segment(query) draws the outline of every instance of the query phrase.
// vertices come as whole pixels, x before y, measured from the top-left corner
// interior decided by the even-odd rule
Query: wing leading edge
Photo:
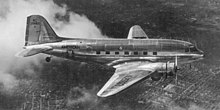
[[[102,88],[97,94],[97,95],[101,97],[105,97],[113,95],[121,91],[135,83],[148,76],[152,74],[155,70],[154,65],[152,69],[152,67],[151,64],[138,64],[133,63],[129,64],[123,64],[119,67],[116,68],[116,70],[114,74]]]

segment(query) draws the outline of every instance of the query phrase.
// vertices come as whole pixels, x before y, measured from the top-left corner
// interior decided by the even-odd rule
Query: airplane
[[[26,33],[25,40],[25,44],[24,49],[20,52],[16,54],[16,56],[23,57],[27,57],[42,53],[49,55],[45,60],[48,62],[50,62],[52,56],[60,57],[73,60],[84,62],[92,62],[97,63],[115,68],[115,72],[113,75],[101,89],[97,94],[100,97],[107,97],[115,94],[127,88],[143,79],[147,77],[151,78],[154,81],[158,81],[163,78],[165,79],[169,76],[176,74],[176,81],[177,79],[177,70],[179,70],[179,65],[190,63],[203,59],[204,55],[203,51],[197,48],[197,46],[192,43],[185,41],[181,40],[169,39],[150,39],[139,25],[135,25],[130,28],[129,33],[127,39],[98,38],[94,39],[84,38],[71,38],[61,37],[56,34],[45,18],[39,15],[32,15],[27,17]]]

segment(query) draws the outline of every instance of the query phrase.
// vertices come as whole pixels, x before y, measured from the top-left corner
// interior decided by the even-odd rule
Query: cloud
[[[0,71],[0,81],[1,85],[5,88],[0,91],[5,92],[10,92],[10,91],[13,87],[17,86],[17,81],[13,75],[6,73],[2,71]]]
[[[93,96],[91,94],[90,92],[92,92],[85,89],[86,88],[75,87],[70,90],[70,92],[69,96],[70,94],[69,99],[69,104],[78,104],[83,102],[90,101],[96,102],[96,100],[95,100],[91,100],[92,97],[95,99],[96,96],[97,97],[96,95],[95,97]],[[73,97],[76,96],[81,96],[77,98],[75,98]],[[74,95],[78,93],[80,95]]]
[[[91,108],[96,106],[99,102],[98,97],[96,95],[97,87],[95,86],[91,89],[87,89],[78,87],[74,87],[70,90],[67,100],[67,105],[70,106],[74,106],[78,105],[83,104],[83,107]]]
[[[168,110],[207,110],[201,106],[198,105],[192,102],[191,101],[188,105],[188,107],[180,107],[178,104],[174,103],[169,106],[168,105]]]
[[[190,110],[206,110],[206,109],[202,107],[195,104],[196,103],[191,103],[189,108],[187,109]]]
[[[0,0],[1,5],[0,10],[0,16],[1,18],[5,18],[7,13],[9,12],[9,2],[5,0]]]
[[[58,35],[70,37],[98,38],[102,38],[104,37],[101,32],[93,22],[88,19],[85,15],[79,15],[73,12],[68,12],[68,7],[65,5],[59,6],[51,0],[0,0],[0,45],[1,49],[0,50],[0,82],[7,88],[12,88],[11,83],[15,83],[19,80],[14,76],[19,72],[15,70],[22,70],[28,67],[29,64],[33,64],[35,66],[40,66],[39,58],[43,57],[41,56],[26,58],[16,58],[14,55],[21,50],[24,45],[25,32],[26,26],[26,17],[32,15],[40,15],[44,16],[55,30]],[[35,72],[34,67],[30,67],[28,71],[24,71],[27,75],[29,72],[32,76]],[[57,19],[57,15],[59,17],[67,16],[69,19]]]
[[[69,22],[67,23],[64,22],[60,23],[56,23],[60,25],[56,26],[60,28],[57,28],[60,30],[58,30],[60,34],[60,35],[68,37],[81,38],[106,38],[107,36],[102,35],[100,30],[96,27],[96,25],[92,22],[84,15],[79,15],[75,13],[71,12],[68,13],[69,17]]]
[[[96,86],[91,87],[93,88],[87,89],[89,88],[79,87],[75,87],[71,88],[67,97],[67,103],[66,105],[71,108],[71,107],[76,108],[74,107],[78,107],[78,109],[84,109],[88,110],[89,109],[94,110],[92,109],[99,110],[112,110],[114,108],[116,110],[132,110],[129,106],[121,104],[119,104],[115,106],[111,106],[107,103],[103,103],[103,100],[106,100],[102,98],[99,98],[96,94],[98,90],[98,87]]]

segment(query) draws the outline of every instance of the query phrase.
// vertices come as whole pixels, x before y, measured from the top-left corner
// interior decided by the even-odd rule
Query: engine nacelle
[[[168,62],[166,63],[160,63],[158,67],[157,71],[166,72],[168,72],[173,71],[175,66],[174,67],[174,63],[170,63]]]

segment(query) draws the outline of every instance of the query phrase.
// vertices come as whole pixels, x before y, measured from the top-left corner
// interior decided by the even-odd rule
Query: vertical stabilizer
[[[148,37],[141,27],[139,25],[135,25],[131,27],[129,31],[129,33],[127,39],[148,39]]]
[[[47,21],[42,16],[38,15],[32,15],[28,17],[27,18],[26,32],[25,41],[25,46],[33,45],[38,44],[53,42],[59,41],[59,38],[53,30]]]

